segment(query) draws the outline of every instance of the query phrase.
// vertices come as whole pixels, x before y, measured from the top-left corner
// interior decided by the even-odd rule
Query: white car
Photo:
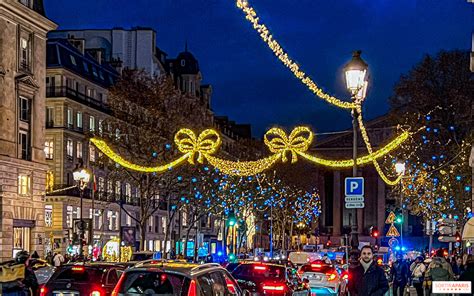
[[[334,265],[324,263],[324,262],[319,260],[314,262],[310,263],[304,265],[300,268],[299,273],[302,279],[306,280],[311,289],[311,292],[317,295],[323,294],[324,295],[330,294],[331,295],[345,295],[346,291],[346,280],[343,275],[338,272]]]

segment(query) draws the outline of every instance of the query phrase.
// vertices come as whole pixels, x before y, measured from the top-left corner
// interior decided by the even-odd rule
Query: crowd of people
[[[395,259],[392,263],[389,270],[385,270],[375,262],[373,250],[371,246],[364,246],[359,253],[355,253],[351,254],[350,267],[351,280],[349,282],[349,290],[351,294],[356,296],[377,295],[385,295],[389,290],[391,286],[393,296],[410,295],[410,292],[413,288],[418,296],[431,295],[432,281],[470,281],[473,288],[474,286],[474,255],[466,255],[462,257],[457,257],[451,258],[450,263],[445,256],[443,250],[438,250],[432,258],[425,258],[420,256],[412,260],[404,259],[402,254],[397,254]]]

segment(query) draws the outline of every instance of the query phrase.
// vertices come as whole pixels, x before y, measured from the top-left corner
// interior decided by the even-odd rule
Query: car
[[[239,285],[247,295],[257,296],[262,295],[291,295],[296,296],[305,295],[310,295],[309,287],[301,280],[295,269],[290,268],[283,265],[277,264],[257,262],[243,262],[232,271],[232,275],[237,281]]]
[[[68,264],[58,267],[46,284],[42,285],[40,288],[40,296],[77,296],[81,295],[100,296],[110,295],[118,281],[124,269],[124,266],[111,263],[86,263],[84,264]]]
[[[210,263],[201,265],[184,262],[174,262],[152,262],[128,269],[123,273],[111,295],[112,296],[139,295],[170,295],[186,296],[229,295],[242,296],[244,295],[238,284],[228,271],[216,263]]]
[[[141,251],[139,252],[134,252],[131,257],[129,261],[134,262],[138,262],[146,260],[155,259],[156,255],[155,255],[156,253],[155,252],[147,251]]]
[[[307,280],[312,292],[318,295],[344,295],[346,292],[346,286],[348,277],[342,270],[338,270],[334,265],[328,264],[321,260],[318,260],[304,265],[300,268],[299,273],[303,279],[303,280]]]

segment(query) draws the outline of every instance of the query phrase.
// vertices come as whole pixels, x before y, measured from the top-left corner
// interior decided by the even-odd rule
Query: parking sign
[[[364,178],[362,177],[346,177],[345,180],[345,196],[349,197],[352,196],[363,196],[364,194]]]

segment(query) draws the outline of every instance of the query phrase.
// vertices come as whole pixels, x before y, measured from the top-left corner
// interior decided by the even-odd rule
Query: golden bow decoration
[[[297,154],[307,151],[313,139],[313,134],[308,127],[296,127],[291,133],[288,138],[286,132],[279,128],[273,128],[268,131],[264,136],[264,142],[269,148],[272,153],[280,153],[282,156],[282,162],[287,162],[287,152],[291,152],[291,163],[295,163],[297,160]]]
[[[189,155],[188,160],[190,164],[194,164],[195,153],[199,153],[198,154],[197,162],[202,163],[205,155],[209,155],[215,153],[221,144],[222,143],[221,139],[219,135],[215,130],[211,129],[207,129],[200,133],[197,138],[195,134],[192,130],[188,129],[180,129],[175,135],[174,141],[179,151]]]

